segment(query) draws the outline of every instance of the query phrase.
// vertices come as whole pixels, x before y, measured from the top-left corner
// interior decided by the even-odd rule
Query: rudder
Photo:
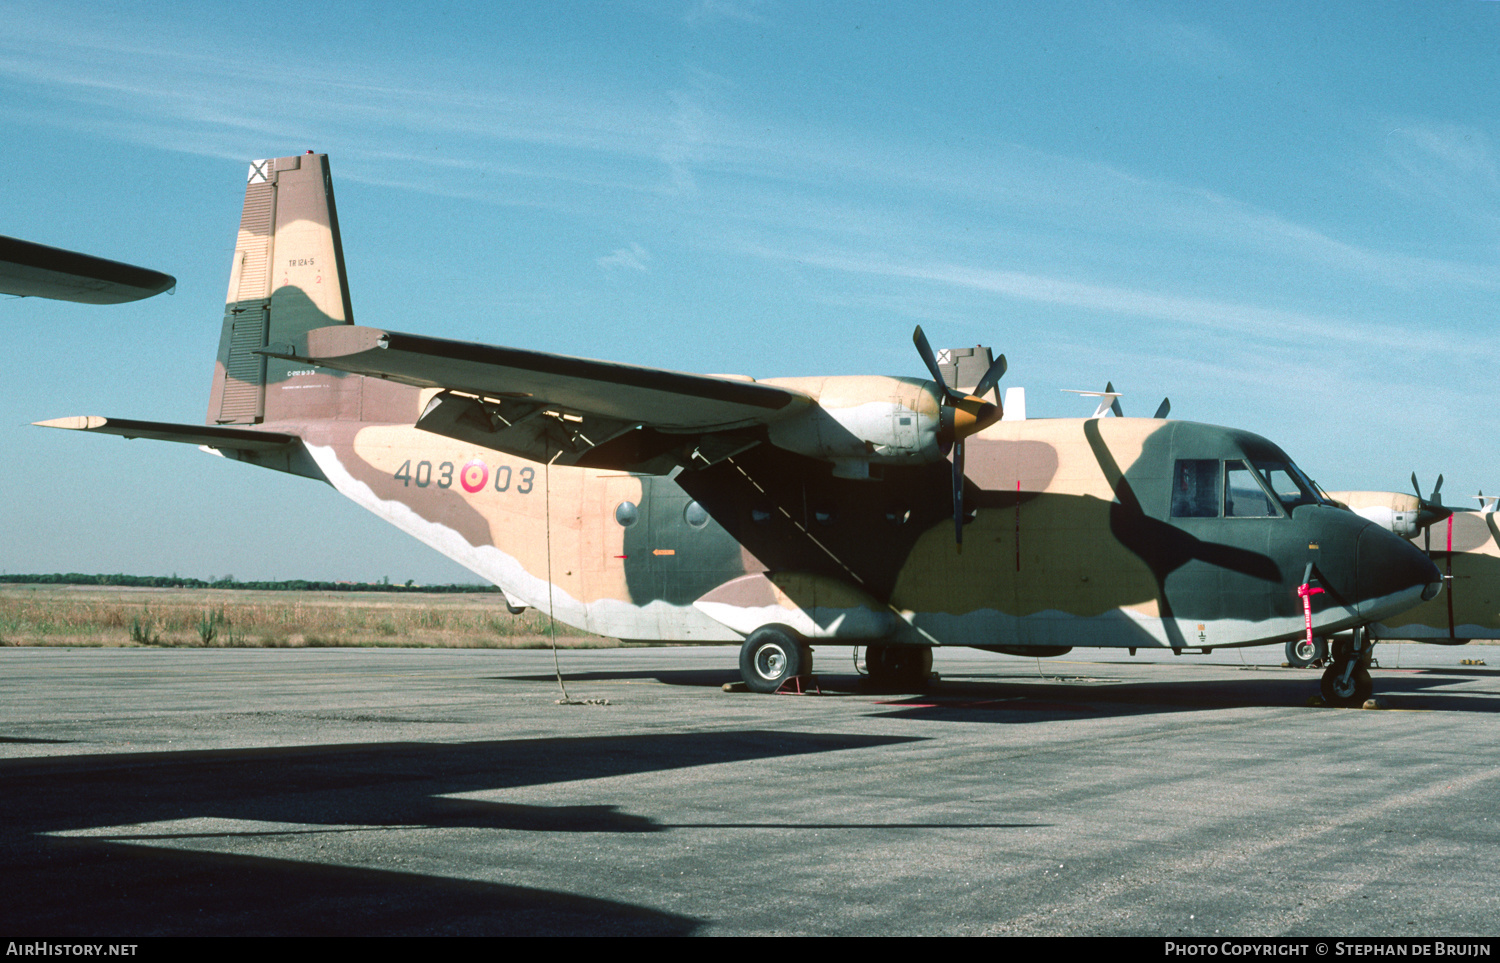
[[[258,354],[267,345],[296,345],[312,328],[354,323],[327,155],[310,153],[252,162],[226,300],[226,307],[207,417],[207,424],[256,424],[294,418],[333,418],[358,414],[358,378]]]

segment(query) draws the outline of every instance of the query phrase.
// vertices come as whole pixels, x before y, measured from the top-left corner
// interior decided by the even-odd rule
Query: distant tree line
[[[177,576],[140,576],[120,574],[89,575],[77,573],[29,574],[0,575],[0,583],[54,584],[61,585],[170,588],[202,588],[277,591],[299,591],[461,593],[498,592],[498,587],[489,584],[477,585],[452,584],[442,585],[419,585],[410,580],[403,584],[394,584],[384,581],[377,583],[335,582],[305,580],[265,581],[240,581],[231,576],[207,580]]]

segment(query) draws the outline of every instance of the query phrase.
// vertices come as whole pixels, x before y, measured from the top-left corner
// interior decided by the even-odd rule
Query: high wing
[[[309,330],[302,345],[271,344],[259,353],[438,391],[415,424],[418,428],[533,460],[664,473],[679,464],[710,464],[760,441],[759,429],[816,407],[816,398],[800,390],[733,377],[700,375],[525,350],[414,335],[361,326],[336,325]]]
[[[24,297],[38,297],[94,304],[117,304],[146,298],[175,287],[176,281],[172,276],[145,268],[10,237],[0,236],[0,293]]]

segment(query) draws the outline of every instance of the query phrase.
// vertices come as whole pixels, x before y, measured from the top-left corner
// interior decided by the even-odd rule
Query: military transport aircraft
[[[1318,636],[1348,632],[1322,682],[1328,702],[1358,705],[1370,693],[1368,625],[1397,616],[1440,591],[1440,572],[1419,548],[1326,499],[1277,445],[1248,432],[1159,418],[1006,419],[990,396],[1006,368],[1003,357],[988,366],[970,392],[950,388],[920,327],[913,340],[931,378],[705,376],[354,326],[326,155],[309,153],[251,164],[205,427],[78,416],[39,424],[196,444],[240,461],[315,478],[498,585],[508,597],[591,632],[623,639],[741,644],[740,667],[748,687],[766,693],[810,672],[812,645],[865,645],[870,676],[889,683],[926,680],[934,645],[967,646],[1027,655],[1057,655],[1074,646],[1196,648],[1280,643],[1304,632],[1304,595]]]

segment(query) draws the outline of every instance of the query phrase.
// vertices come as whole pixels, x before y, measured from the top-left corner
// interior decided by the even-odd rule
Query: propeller
[[[1419,509],[1417,525],[1424,530],[1425,547],[1430,555],[1430,526],[1434,523],[1450,517],[1453,511],[1442,504],[1440,493],[1443,482],[1443,476],[1439,474],[1433,487],[1430,498],[1423,497],[1416,473],[1412,472],[1411,483],[1419,501]]]
[[[942,390],[938,439],[945,453],[952,449],[952,474],[955,538],[957,549],[961,552],[963,528],[964,439],[1000,420],[1003,411],[1000,405],[982,400],[983,396],[992,391],[1006,372],[1008,366],[1003,354],[997,358],[969,394],[960,394],[946,383],[934,353],[921,327],[917,326],[912,338],[935,384]]]

